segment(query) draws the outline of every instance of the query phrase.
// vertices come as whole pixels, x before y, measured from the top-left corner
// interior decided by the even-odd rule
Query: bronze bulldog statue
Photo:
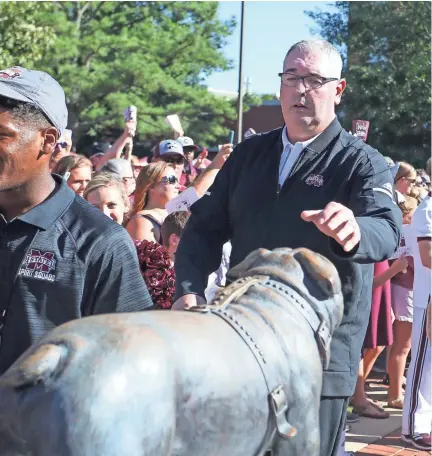
[[[328,359],[331,334],[340,322],[343,310],[340,281],[333,265],[323,257],[308,250],[280,248],[273,251],[258,249],[230,271],[228,277],[233,282],[221,292],[209,306],[201,306],[185,311],[151,311],[142,313],[102,315],[69,322],[55,329],[25,353],[0,379],[0,456],[257,456],[267,454],[278,456],[314,456],[319,454],[319,407],[322,377],[322,363]]]

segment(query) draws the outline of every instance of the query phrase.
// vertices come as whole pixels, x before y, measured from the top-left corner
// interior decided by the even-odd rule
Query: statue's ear
[[[232,268],[228,271],[227,276],[228,281],[232,282],[244,276],[248,270],[252,268],[258,259],[262,258],[271,251],[261,248],[252,252],[240,263]]]
[[[331,262],[321,255],[304,248],[299,248],[294,251],[294,258],[300,265],[303,270],[305,280],[305,284],[310,294],[317,299],[322,300],[328,299],[336,295],[341,294],[341,284],[337,270]]]

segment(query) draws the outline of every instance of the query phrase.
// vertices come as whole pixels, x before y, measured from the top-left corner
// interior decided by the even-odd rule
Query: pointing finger
[[[301,218],[305,221],[309,222],[311,221],[315,221],[322,212],[322,210],[310,210],[306,211],[303,211],[301,214]]]

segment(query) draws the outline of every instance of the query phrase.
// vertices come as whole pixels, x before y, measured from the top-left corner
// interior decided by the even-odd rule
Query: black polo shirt
[[[104,313],[140,311],[152,307],[152,301],[140,272],[135,246],[125,229],[71,191],[61,177],[54,175],[56,189],[48,199],[24,214],[7,223],[0,213],[0,327],[0,375],[31,345],[37,341],[51,329],[68,321],[85,316]]]

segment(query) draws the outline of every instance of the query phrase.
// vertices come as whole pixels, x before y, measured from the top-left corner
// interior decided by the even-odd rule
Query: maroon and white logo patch
[[[30,277],[41,280],[45,280],[51,282],[55,282],[55,274],[56,262],[54,252],[42,252],[37,249],[30,249],[21,265],[20,269],[18,273],[19,276]]]
[[[305,182],[308,186],[309,185],[317,187],[322,187],[324,184],[323,176],[322,175],[318,175],[312,174],[308,176]]]
[[[5,70],[0,70],[0,79],[13,79],[21,75],[21,70],[17,68],[13,67],[12,68],[4,69]]]

